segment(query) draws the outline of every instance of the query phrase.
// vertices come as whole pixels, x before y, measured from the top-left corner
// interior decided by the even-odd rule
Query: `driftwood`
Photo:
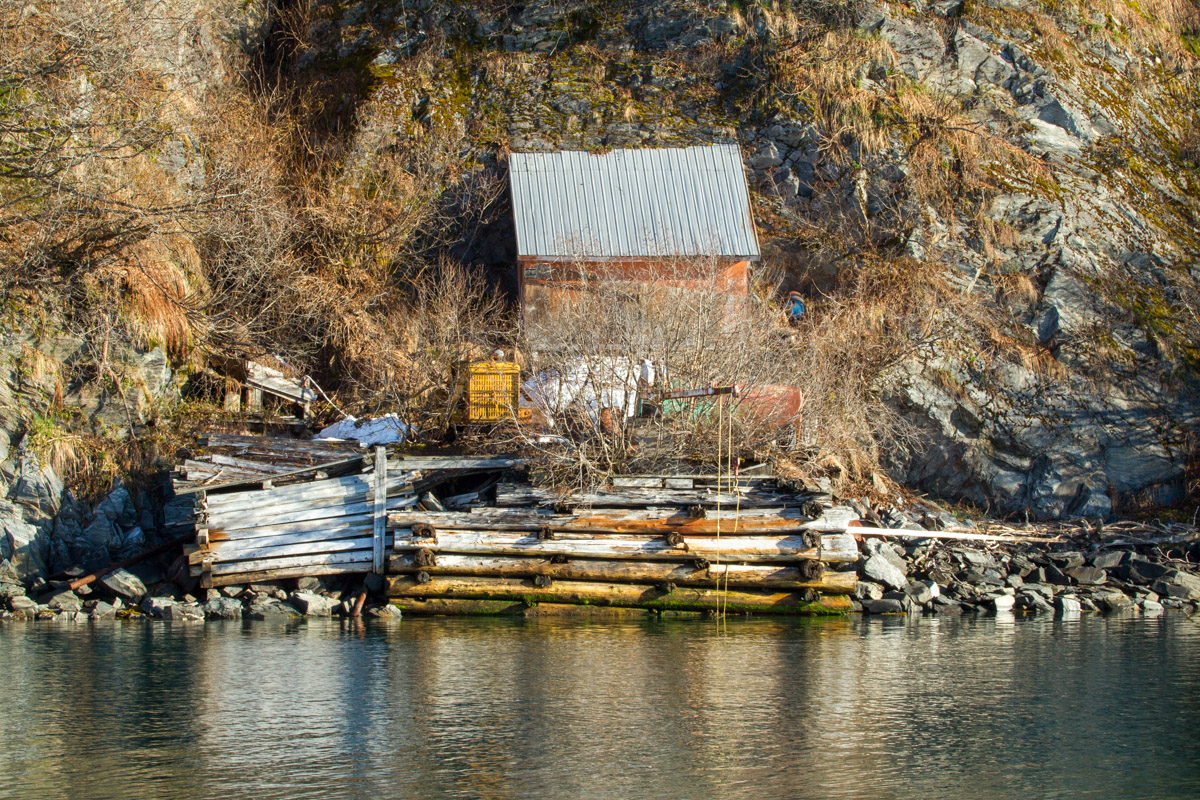
[[[851,609],[850,601],[842,596],[819,596],[814,599],[806,592],[779,592],[721,591],[696,587],[662,586],[574,581],[552,581],[549,586],[539,586],[527,581],[502,578],[434,577],[423,583],[413,577],[401,576],[388,579],[387,591],[389,596],[407,598],[445,598],[476,600],[515,600],[530,604],[540,602],[627,607],[660,610],[678,610],[743,613],[798,614],[842,613]]]
[[[1063,541],[1058,536],[1052,538],[1012,534],[997,535],[966,531],[932,531],[897,529],[858,526],[847,528],[847,532],[861,536],[868,536],[954,540],[993,542],[1054,543]]]
[[[395,574],[426,574],[430,576],[491,577],[526,579],[546,577],[556,580],[572,580],[598,582],[659,584],[664,583],[715,588],[754,588],[792,591],[810,589],[829,594],[853,593],[857,580],[856,572],[833,572],[820,570],[819,563],[814,564],[816,577],[806,577],[806,568],[788,565],[711,564],[702,560],[687,563],[582,559],[559,561],[552,559],[521,557],[496,557],[444,554],[435,555],[432,564],[420,564],[421,559],[412,554],[392,555],[387,570]]]

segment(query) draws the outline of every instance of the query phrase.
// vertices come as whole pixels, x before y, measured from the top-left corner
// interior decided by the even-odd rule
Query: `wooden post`
[[[245,398],[244,407],[247,412],[260,412],[262,409],[262,389],[248,385],[245,390]]]
[[[377,574],[383,575],[385,570],[384,547],[387,516],[386,507],[387,483],[387,469],[386,448],[382,446],[376,446],[375,454],[373,528],[373,550],[372,571]]]

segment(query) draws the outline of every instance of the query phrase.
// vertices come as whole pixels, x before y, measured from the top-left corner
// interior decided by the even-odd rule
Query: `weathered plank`
[[[345,552],[328,553],[224,562],[214,562],[212,571],[214,576],[250,572],[260,572],[309,567],[338,566],[357,566],[356,572],[367,572],[371,563],[371,553],[364,551]]]
[[[228,543],[223,547],[212,548],[209,552],[214,564],[223,562],[252,560],[290,556],[302,556],[358,550],[370,555],[372,546],[372,538],[369,529],[366,535],[360,535],[353,538],[330,538],[311,541],[298,541],[288,544],[273,542],[266,544],[261,544],[263,540],[256,540],[254,548],[247,543]],[[296,535],[295,539],[301,539],[304,535]],[[284,537],[277,537],[282,543]]]
[[[209,529],[240,529],[293,522],[340,517],[373,512],[374,503],[368,494],[339,501],[322,501],[321,505],[290,504],[275,514],[267,510],[253,510],[241,513],[230,511],[217,515],[211,513],[207,516]],[[387,499],[387,510],[406,508],[415,505],[417,499],[415,495],[401,495]]]
[[[383,574],[384,566],[387,484],[387,464],[386,451],[384,447],[379,446],[375,448],[374,471],[373,522],[373,550],[372,571],[376,574]]]
[[[327,531],[334,527],[346,526],[367,529],[372,525],[373,513],[364,513],[296,522],[289,522],[243,528],[221,529],[210,529],[209,538],[212,542],[231,540],[240,541],[277,535],[290,532]]]
[[[365,496],[373,491],[373,481],[370,474],[362,475],[351,475],[269,489],[255,490],[206,497],[205,506],[208,511],[262,509],[275,508],[290,503]],[[389,481],[388,492],[394,493],[409,487],[412,479],[410,474],[401,473],[393,476]]]
[[[536,586],[530,581],[501,578],[434,577],[422,584],[415,577],[401,576],[388,579],[388,595],[397,598],[442,598],[559,603],[644,608],[659,610],[686,610],[735,613],[802,614],[843,613],[851,608],[847,598],[839,596],[820,597],[815,601],[808,598],[806,592],[780,592],[720,591],[698,587],[678,587],[665,591],[660,587],[635,584],[601,583],[577,581],[554,581],[548,586]]]
[[[395,547],[397,551],[425,549],[435,552],[504,556],[536,555],[627,560],[637,559],[679,561],[699,558],[757,563],[771,563],[810,559],[832,562],[846,562],[858,560],[858,548],[849,534],[823,534],[821,547],[809,547],[803,535],[714,538],[684,537],[679,546],[673,546],[663,537],[612,535],[561,534],[552,539],[542,539],[520,532],[499,532],[448,530],[437,530],[433,539],[413,538],[411,530],[395,529]]]
[[[737,588],[768,588],[790,591],[812,589],[830,594],[853,593],[857,580],[857,573],[827,571],[815,579],[806,579],[796,566],[708,564],[588,559],[577,559],[559,563],[543,558],[517,557],[498,557],[446,554],[437,554],[435,564],[421,564],[413,554],[392,555],[389,561],[389,572],[400,574],[425,573],[432,576],[500,577],[524,579],[542,576],[557,580],[657,584],[671,582],[680,585]]]
[[[527,459],[509,456],[487,456],[483,457],[461,456],[414,456],[398,456],[390,460],[389,470],[449,470],[453,471],[482,470],[499,470],[523,466],[527,463]]]
[[[322,471],[329,473],[352,467],[362,462],[362,456],[359,455],[336,461],[324,461],[314,465],[299,467],[284,473],[278,473],[267,477],[274,481],[297,478],[313,472]],[[232,480],[230,475],[227,479],[201,485],[176,484],[174,490],[177,495],[189,494],[201,491],[211,492],[223,489],[230,489],[249,484],[262,482],[265,478],[261,476],[257,477],[250,476]]]
[[[320,457],[339,454],[349,455],[353,453],[363,454],[363,450],[357,441],[322,440],[316,439],[307,440],[280,436],[260,436],[228,434],[214,432],[202,437],[202,445],[210,449],[238,449],[245,451],[256,449],[266,454],[302,454]]]
[[[368,538],[367,550],[370,550],[371,523],[361,526],[331,526],[327,529],[314,531],[285,531],[272,536],[254,539],[216,542],[189,552],[188,563],[198,563],[205,558],[217,561],[229,561],[272,556],[271,549],[278,547],[304,547],[303,553],[333,552],[352,548],[340,545],[330,550],[323,549],[325,544],[350,539]],[[265,555],[243,555],[246,553],[264,553]],[[279,553],[273,555],[285,555],[294,553]]]
[[[288,400],[299,403],[311,403],[317,399],[315,392],[294,380],[287,377],[283,372],[249,360],[246,364],[246,383],[250,386],[264,390]]]

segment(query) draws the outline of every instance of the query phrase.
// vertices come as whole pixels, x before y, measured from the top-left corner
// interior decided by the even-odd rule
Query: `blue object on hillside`
[[[806,306],[801,296],[794,292],[789,294],[786,309],[786,314],[789,321],[794,322],[803,319],[806,313]]]

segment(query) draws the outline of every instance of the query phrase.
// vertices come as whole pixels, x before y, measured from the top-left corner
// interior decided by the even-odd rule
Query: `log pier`
[[[286,442],[276,449],[270,437],[210,437],[218,452],[190,457],[179,475],[178,491],[195,497],[195,543],[184,548],[191,575],[206,587],[325,575],[375,574],[383,578],[387,597],[410,614],[506,614],[537,605],[716,613],[821,614],[848,612],[856,581],[857,543],[845,530],[852,512],[821,507],[814,497],[764,477],[742,477],[734,481],[710,475],[620,477],[600,491],[563,495],[517,481],[513,473],[523,462],[505,457],[403,456],[380,447],[372,451],[344,443]],[[220,482],[226,468],[236,470],[234,482]]]

